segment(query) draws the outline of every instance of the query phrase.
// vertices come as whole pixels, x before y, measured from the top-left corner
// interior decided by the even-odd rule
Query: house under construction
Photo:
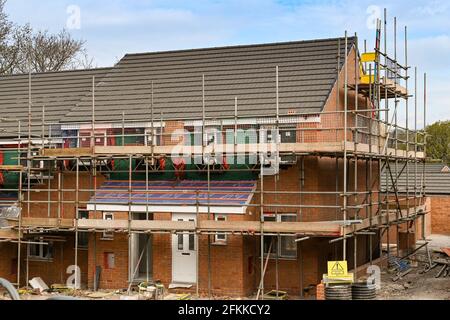
[[[92,289],[120,289],[145,281],[160,281],[168,288],[183,288],[198,294],[244,296],[280,289],[296,296],[307,296],[321,280],[329,260],[346,260],[355,273],[368,264],[381,263],[385,257],[384,245],[397,244],[397,255],[412,248],[420,237],[428,209],[425,205],[425,180],[417,178],[406,192],[398,193],[397,182],[400,172],[422,172],[425,160],[425,140],[423,131],[418,130],[418,115],[425,115],[426,99],[417,99],[417,71],[414,85],[409,85],[414,74],[408,64],[406,27],[404,52],[398,54],[396,26],[393,54],[387,54],[387,24],[380,21],[374,50],[360,49],[356,35],[332,39],[136,54],[126,55],[112,68],[4,76],[0,80],[0,107],[2,111],[0,142],[1,217],[0,222],[0,276],[24,287],[32,277],[41,277],[46,283],[64,283],[74,270],[81,287]],[[408,118],[404,127],[397,123],[401,112]]]

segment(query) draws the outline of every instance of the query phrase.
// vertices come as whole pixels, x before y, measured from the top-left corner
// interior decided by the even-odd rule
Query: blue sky
[[[429,73],[430,109],[428,116],[429,122],[450,119],[450,21],[450,1],[416,0],[379,1],[353,0],[227,0],[70,0],[8,0],[7,11],[11,19],[19,23],[29,22],[34,28],[56,31],[66,27],[74,12],[67,9],[75,6],[80,9],[80,29],[69,29],[73,36],[86,40],[89,55],[93,57],[97,66],[111,66],[126,53],[270,42],[286,41],[343,36],[345,29],[351,34],[357,32],[361,42],[367,38],[369,48],[373,48],[375,33],[370,24],[373,16],[386,7],[388,11],[390,41],[388,48],[393,54],[393,17],[398,16],[398,54],[403,56],[403,29],[406,24],[409,29],[409,65],[419,67],[419,74]]]

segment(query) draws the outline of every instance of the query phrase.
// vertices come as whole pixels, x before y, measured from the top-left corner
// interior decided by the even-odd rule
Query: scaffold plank
[[[87,157],[95,155],[92,148],[59,148],[57,149],[42,149],[41,151],[41,155],[45,157]]]
[[[23,171],[24,169],[25,168],[21,165],[0,165],[0,171]]]
[[[193,155],[212,154],[255,154],[261,152],[273,152],[277,151],[281,154],[304,153],[327,154],[342,153],[346,149],[351,152],[362,154],[384,155],[382,146],[350,142],[314,142],[310,143],[282,143],[278,145],[271,143],[243,144],[213,144],[205,147],[199,146],[184,146],[180,145],[172,146],[154,146],[153,148],[148,146],[98,146],[91,148],[74,148],[52,149],[42,149],[41,156],[47,157],[53,157],[68,158],[102,156],[112,156],[139,155],[148,156],[152,155],[156,157],[175,154]],[[406,158],[412,158],[416,157],[421,159],[425,156],[423,152],[416,152],[412,151],[408,152],[398,149],[388,148],[384,151],[389,155]]]
[[[228,221],[200,220],[198,223],[192,222],[161,220],[132,220],[129,224],[129,220],[82,219],[78,221],[78,229],[81,231],[98,230],[97,231],[120,230],[129,230],[133,232],[156,232],[160,231],[173,232],[181,231],[203,233],[222,232],[256,234],[261,232],[261,221]],[[396,210],[390,210],[389,215],[385,213],[372,217],[372,220],[368,219],[364,219],[362,223],[345,227],[341,226],[342,221],[294,222],[264,222],[263,227],[263,232],[268,233],[300,235],[298,234],[322,237],[336,237],[362,230],[367,229],[371,226],[376,226],[385,224],[389,222],[393,223],[397,221],[397,214]],[[76,220],[68,219],[44,218],[29,218],[27,217],[22,219],[22,228],[51,228],[68,229],[73,230],[76,225]],[[419,206],[415,209],[410,207],[409,214],[406,209],[402,210],[403,219],[408,216],[413,217],[415,212],[425,212],[426,206]],[[18,220],[9,220],[9,225],[14,228],[18,228]]]
[[[19,238],[19,234],[17,230],[0,230],[0,239],[15,240]]]

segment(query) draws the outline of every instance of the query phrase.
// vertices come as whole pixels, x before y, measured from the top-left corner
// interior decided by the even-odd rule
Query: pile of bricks
[[[316,300],[325,300],[325,286],[323,282],[318,285],[317,284],[316,291]]]

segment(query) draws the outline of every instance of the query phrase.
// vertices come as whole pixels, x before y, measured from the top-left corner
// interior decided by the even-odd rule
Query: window
[[[152,140],[154,139],[154,143],[153,145],[158,146],[162,145],[162,132],[161,128],[153,128],[153,136],[151,128],[145,130],[145,134],[147,138],[146,140],[146,144],[147,146],[151,146],[152,144]]]
[[[189,236],[189,251],[195,251],[195,235],[194,233],[190,233]],[[195,220],[193,219],[188,220],[195,223]]]
[[[264,255],[266,256],[270,254],[271,258],[293,259],[297,258],[297,244],[295,241],[295,236],[264,236]],[[296,214],[281,214],[277,215],[273,214],[264,215],[264,221],[279,222],[296,222]]]
[[[184,251],[182,252],[191,251],[195,251],[196,249],[195,238],[195,234],[191,232],[182,232],[177,234],[177,246],[179,251]],[[187,220],[181,219],[178,219],[179,223]],[[195,220],[193,219],[189,219],[188,221],[191,222],[195,222]],[[187,246],[184,245],[186,244]]]
[[[293,236],[280,236],[279,242],[279,256],[282,258],[297,258],[297,244],[295,241],[295,237]],[[294,214],[291,214],[287,215],[282,215],[280,216],[281,222],[295,222],[296,220],[296,215]]]
[[[87,249],[88,247],[89,233],[85,232],[79,232],[78,235],[78,247],[81,249]],[[80,209],[78,211],[78,219],[88,219],[89,217],[89,211]]]
[[[92,145],[92,139],[93,141],[95,146],[106,146],[107,139],[106,138],[107,135],[106,130],[96,130],[94,134],[94,137],[92,137],[92,130],[85,130],[79,132],[79,147],[91,147]]]
[[[277,250],[276,251],[277,245],[277,240],[278,240],[276,236],[264,236],[264,254],[265,256],[269,255],[275,257]],[[264,217],[264,221],[271,222],[276,222],[277,218],[275,214],[265,214]]]
[[[52,260],[53,258],[53,242],[44,242],[43,236],[32,240],[33,243],[29,245],[29,250],[28,254],[29,258],[33,259],[42,260]]]
[[[114,232],[106,231],[104,231],[102,236],[102,240],[113,240],[114,236]],[[114,214],[112,213],[104,212],[103,215],[103,220],[114,220]]]
[[[219,127],[207,127],[209,128],[205,128],[204,137],[204,141],[205,145],[208,145],[216,143],[220,143],[222,142],[221,139],[222,132],[221,132]]]
[[[215,238],[215,243],[218,244],[226,244],[227,242],[227,237],[226,233],[216,233]],[[227,221],[226,216],[220,215],[218,216],[216,216],[215,219],[217,221]]]
[[[183,233],[179,233],[177,236],[178,240],[178,249],[179,251],[183,251],[184,249],[184,235]],[[179,222],[183,222],[185,220],[181,219],[178,219]]]

